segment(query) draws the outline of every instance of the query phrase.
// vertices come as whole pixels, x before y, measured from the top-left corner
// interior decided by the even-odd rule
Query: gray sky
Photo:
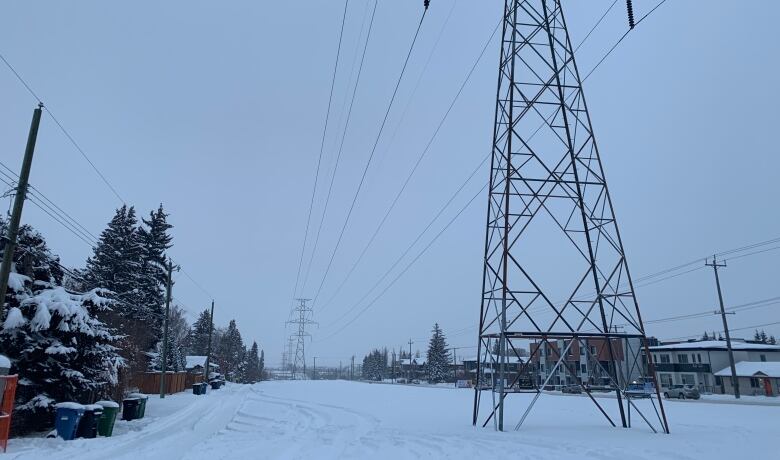
[[[246,341],[257,340],[272,365],[278,361],[287,332],[282,325],[288,316],[328,96],[343,2],[219,2],[188,1],[112,3],[94,0],[78,2],[9,2],[0,13],[0,50],[38,93],[127,202],[144,214],[163,201],[175,226],[173,256],[217,299],[216,321],[222,325],[235,317]],[[763,0],[747,8],[740,1],[697,2],[670,0],[635,29],[584,85],[631,270],[638,277],[720,251],[780,236],[776,205],[780,164],[774,139],[780,95],[776,88],[778,42],[774,25],[780,3]],[[491,148],[498,42],[494,40],[372,249],[332,304],[326,304],[375,228],[500,17],[502,2],[433,1],[342,244],[315,308],[316,331],[308,353],[331,365],[375,346],[400,346],[413,337],[421,350],[434,322],[439,322],[453,345],[475,345],[481,281],[486,198],[481,195],[391,289],[342,332],[328,338],[355,314],[342,318],[424,227]],[[422,1],[380,2],[334,189],[305,295],[314,296],[376,135],[422,9]],[[120,203],[46,115],[43,119],[31,183],[97,235]],[[712,271],[704,269],[637,289],[645,320],[714,309],[716,300]],[[15,169],[19,167],[34,101],[6,68],[0,70],[0,159]],[[777,250],[732,260],[722,278],[727,305],[777,296]],[[40,229],[67,265],[82,266],[91,249],[34,206],[26,206],[24,220]],[[331,127],[340,119],[367,1],[352,0],[349,7]],[[626,29],[625,7],[620,1],[578,53],[580,72],[588,71]],[[612,1],[564,2],[573,43],[578,43]],[[669,339],[721,328],[719,316],[647,326],[648,333]],[[729,316],[733,328],[780,321],[777,304]],[[484,167],[422,241],[421,248],[488,179]],[[210,299],[182,275],[173,293],[196,315]],[[337,128],[329,131],[322,165],[326,179],[334,165]],[[317,195],[313,224],[316,229],[325,194],[322,187]],[[656,1],[634,1],[637,17],[647,12]],[[766,330],[780,336],[780,326]]]

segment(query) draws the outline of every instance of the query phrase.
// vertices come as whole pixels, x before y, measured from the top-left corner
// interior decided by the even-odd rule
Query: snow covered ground
[[[472,391],[449,388],[357,383],[340,381],[268,381],[253,386],[231,385],[202,397],[184,393],[161,400],[151,397],[143,421],[117,422],[113,438],[86,440],[32,439],[11,440],[8,459],[243,459],[430,458],[488,458],[495,455],[521,459],[691,459],[778,458],[780,433],[780,408],[776,405],[744,405],[711,403],[706,401],[670,401],[666,404],[672,435],[653,434],[646,426],[628,430],[610,427],[585,395],[543,395],[520,432],[495,433],[492,429],[473,428],[470,423]],[[519,418],[524,395],[510,395],[507,420],[513,425]]]

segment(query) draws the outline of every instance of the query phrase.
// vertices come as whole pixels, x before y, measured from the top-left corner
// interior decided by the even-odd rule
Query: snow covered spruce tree
[[[429,382],[435,383],[445,381],[450,373],[449,369],[450,357],[448,349],[444,335],[437,322],[432,332],[432,336],[429,343],[429,347],[427,352],[426,367]]]
[[[209,331],[211,324],[210,313],[208,309],[201,312],[197,319],[193,324],[186,341],[188,353],[190,355],[203,356],[207,355]],[[212,359],[213,357],[214,343],[212,337]]]
[[[377,349],[375,349],[364,357],[362,368],[362,378],[366,380],[381,381],[387,374],[387,358],[386,349],[384,352]]]
[[[258,345],[254,341],[251,347],[247,352],[243,368],[243,374],[242,383],[256,383],[262,379],[263,367],[260,356],[258,354]]]
[[[162,203],[155,212],[150,212],[149,219],[142,219],[142,224],[137,228],[138,236],[141,247],[141,274],[138,287],[145,315],[155,320],[154,324],[158,326],[154,332],[154,338],[159,341],[162,337],[162,323],[164,314],[165,292],[167,280],[167,274],[164,268],[167,261],[166,252],[172,245],[172,236],[168,233],[172,226],[167,221],[168,214],[164,213]]]
[[[82,294],[73,293],[62,287],[63,271],[59,265],[59,259],[50,252],[42,236],[28,226],[23,226],[20,231],[17,247],[14,256],[15,270],[11,274],[7,300],[8,313],[0,331],[0,350],[12,360],[12,372],[20,374],[12,431],[17,434],[49,428],[53,420],[54,402],[73,401],[87,402],[107,395],[117,382],[118,371],[123,362],[114,345],[116,341],[113,331],[98,319],[98,315],[114,307],[113,301],[106,297],[107,291],[98,288]],[[5,222],[0,218],[0,231],[5,231]]]
[[[122,332],[123,336],[119,344],[131,374],[147,370],[147,352],[155,350],[162,335],[165,277],[160,264],[164,259],[164,251],[171,246],[171,237],[167,234],[171,227],[167,222],[167,216],[161,207],[139,226],[134,208],[124,205],[118,209],[101,236],[83,272],[83,288],[90,289],[101,287],[109,290],[117,301],[115,307],[101,318],[113,328]]]
[[[217,347],[216,358],[222,373],[228,378],[234,381],[240,378],[241,366],[244,360],[245,348],[241,335],[234,319],[229,322],[228,327],[220,339]]]
[[[166,371],[180,372],[186,370],[186,363],[187,349],[186,340],[188,336],[190,328],[183,311],[179,306],[174,304],[170,310],[168,339],[166,351]],[[162,367],[162,346],[163,342],[162,340],[157,343],[153,357],[150,364],[151,370],[160,371]]]

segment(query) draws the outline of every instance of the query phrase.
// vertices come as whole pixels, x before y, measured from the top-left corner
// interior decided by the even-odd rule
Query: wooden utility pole
[[[43,104],[39,103],[38,107],[34,111],[21,170],[19,175],[13,209],[4,240],[2,265],[0,267],[0,318],[4,318],[5,314],[5,300],[11,268],[13,264],[13,257],[16,244],[17,235],[20,224],[23,207],[26,196],[33,157],[42,111]]]
[[[212,336],[214,324],[213,318],[214,310],[214,299],[211,303],[210,322],[208,338],[207,347],[207,352],[205,361],[204,374],[204,379],[207,383],[209,379],[210,369],[210,360],[211,350]]]
[[[350,375],[350,379],[351,381],[354,380],[354,361],[355,357],[353,354],[351,358]]]
[[[172,261],[169,260],[167,266],[167,277],[166,300],[164,318],[163,339],[161,355],[161,367],[160,390],[160,398],[164,400],[165,394],[165,383],[167,358],[166,353],[168,341],[168,331],[169,319],[170,303],[172,295],[172,275],[174,268]]]
[[[313,358],[313,367],[312,380],[316,380],[316,361],[317,357],[315,355]]]
[[[729,331],[721,288],[719,278],[718,268],[722,267],[726,267],[726,262],[718,263],[714,254],[712,263],[705,263],[705,265],[713,267],[719,301],[720,309],[726,340],[730,364],[732,383],[734,390],[735,399],[740,399],[740,395],[738,378],[736,371],[735,363]]]

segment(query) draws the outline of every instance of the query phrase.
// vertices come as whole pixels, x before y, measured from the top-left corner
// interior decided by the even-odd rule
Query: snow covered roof
[[[714,340],[687,342],[663,345],[650,347],[650,350],[656,351],[667,350],[687,350],[708,349],[723,350],[727,349],[727,345],[726,341]],[[780,346],[776,345],[761,344],[738,341],[732,341],[732,350],[755,350],[776,351],[780,352]]]
[[[205,367],[206,356],[199,356],[195,355],[193,356],[186,356],[186,369],[192,369],[196,367]],[[209,368],[219,368],[219,366],[213,362],[209,362]]]
[[[763,362],[741,361],[735,364],[737,377],[753,377],[760,373],[768,377],[780,378],[780,362]],[[731,371],[730,367],[727,367],[715,373],[716,376],[727,377],[731,376]]]
[[[425,359],[424,357],[421,357],[417,358],[412,358],[412,363],[415,365],[424,365],[425,363]],[[404,359],[400,359],[401,366],[402,365],[407,365],[411,364],[409,358],[402,358]]]
[[[0,355],[0,368],[7,368],[7,369],[11,367],[11,363],[10,359],[3,355]]]

